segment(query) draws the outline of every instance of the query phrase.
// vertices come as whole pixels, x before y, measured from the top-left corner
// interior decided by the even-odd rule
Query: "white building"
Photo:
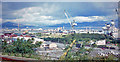
[[[20,39],[24,39],[22,40],[26,41],[30,39],[32,39],[32,37],[26,37],[19,36],[15,37],[12,37],[12,39],[13,41],[17,41],[18,37]],[[37,42],[44,42],[42,43],[46,42],[42,39],[36,38],[35,37],[32,44],[35,44]]]
[[[36,42],[40,42],[44,43],[46,41],[42,40],[44,39],[34,38],[34,40],[32,44],[35,44]]]
[[[14,41],[17,41],[18,38],[21,39],[23,38],[24,41],[28,41],[27,40],[32,38],[30,37],[26,37],[18,36],[16,37],[12,37],[13,42]]]
[[[50,45],[49,43],[49,47],[50,49],[57,48],[57,45],[55,43],[51,43]]]
[[[96,45],[106,45],[106,40],[100,40],[96,42]]]
[[[47,41],[43,43],[42,44],[40,47],[41,48],[46,48],[53,49],[57,49],[57,44],[49,41]]]
[[[92,41],[91,39],[89,44],[91,44],[91,45],[95,43],[93,40]]]

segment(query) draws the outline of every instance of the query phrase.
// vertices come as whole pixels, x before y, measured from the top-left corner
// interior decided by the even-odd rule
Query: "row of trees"
[[[61,43],[72,43],[70,42],[74,40],[72,39],[76,39],[78,41],[87,41],[94,40],[94,41],[98,40],[102,40],[107,39],[108,41],[112,39],[110,36],[105,36],[101,34],[88,34],[90,33],[85,34],[75,33],[76,34],[63,35],[63,37],[61,38],[53,38],[47,37],[49,38],[44,38],[45,41],[60,42]]]
[[[26,41],[22,40],[24,39],[19,39],[18,37],[17,41],[11,42],[13,43],[8,44],[7,41],[2,42],[2,52],[4,53],[8,53],[9,56],[11,53],[15,54],[15,56],[19,54],[23,55],[21,56],[24,57],[24,54],[29,54],[30,57],[32,53],[33,55],[34,51],[34,48],[36,48],[40,46],[42,42],[37,42],[36,44],[32,44],[32,43],[34,39],[30,39]]]

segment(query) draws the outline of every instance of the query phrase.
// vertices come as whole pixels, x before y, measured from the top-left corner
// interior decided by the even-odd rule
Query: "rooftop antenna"
[[[19,31],[19,20],[18,22],[18,33]]]
[[[18,19],[18,32],[20,31],[20,24]],[[20,17],[18,17],[19,20]]]

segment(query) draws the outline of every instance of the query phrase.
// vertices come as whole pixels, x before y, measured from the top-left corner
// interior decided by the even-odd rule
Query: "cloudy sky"
[[[6,22],[13,22],[17,23],[20,22],[21,24],[32,25],[39,25],[46,26],[64,23],[69,23],[69,22],[66,17],[64,13],[64,9],[65,10],[71,15],[70,20],[72,21],[73,19],[76,20],[77,23],[84,22],[102,21],[110,21],[112,19],[116,20],[117,18],[116,14],[115,9],[118,7],[117,2],[63,2],[65,3],[59,2],[60,3],[56,2],[3,2],[2,5],[2,15],[3,23]]]

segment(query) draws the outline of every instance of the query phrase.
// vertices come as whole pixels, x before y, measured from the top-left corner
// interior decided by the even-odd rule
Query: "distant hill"
[[[82,23],[77,23],[77,26],[75,26],[75,28],[79,28],[79,27],[102,27],[105,26],[105,24],[107,21],[82,22]],[[44,28],[45,29],[45,28],[48,29],[48,28],[57,28],[57,27],[63,27],[64,26],[65,28],[71,28],[70,24],[69,23],[56,24],[56,25],[52,25],[52,26],[30,26],[30,25],[23,25],[23,24],[20,24],[20,28],[26,28],[26,27],[29,27],[29,28]],[[13,23],[13,22],[4,22],[4,23],[2,23],[2,28],[18,28],[18,24],[17,23]],[[117,22],[116,23],[117,23]],[[116,25],[117,25],[117,24]]]
[[[5,22],[3,23],[2,24],[2,28],[18,28],[18,24],[17,23],[9,22]],[[22,28],[30,27],[34,27],[35,26],[31,26],[20,24],[19,27]]]
[[[88,27],[86,26],[93,27],[101,27],[105,26],[106,21],[96,21],[94,22],[87,22],[77,23],[77,26],[75,27]],[[68,23],[62,23],[64,24],[60,24],[49,26],[50,27],[64,27],[62,26],[66,27],[70,27],[70,24]]]

